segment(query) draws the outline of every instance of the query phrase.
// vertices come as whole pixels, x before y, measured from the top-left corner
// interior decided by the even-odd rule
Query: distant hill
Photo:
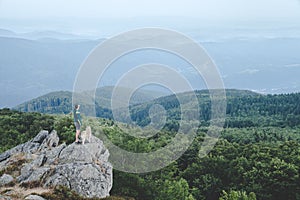
[[[64,113],[65,114],[71,111],[72,101],[72,93],[68,91],[61,91],[57,92],[52,92],[26,102],[19,105],[14,108],[16,110],[24,112],[36,112],[52,114],[60,114]]]
[[[12,31],[5,29],[0,29],[0,36],[9,37],[15,37],[16,35],[16,33]]]
[[[142,104],[130,106],[131,118],[135,121],[140,125],[147,125],[150,121],[148,113],[150,108],[154,105],[159,105],[163,106],[167,113],[168,121],[176,120],[180,119],[181,115],[181,108],[183,107],[187,110],[191,110],[195,108],[191,99],[191,95],[195,94],[198,100],[199,109],[200,115],[200,121],[206,121],[210,120],[211,114],[211,103],[210,94],[208,90],[197,90],[193,92],[186,92],[174,95],[175,94],[158,98],[148,102]],[[246,90],[226,89],[226,96],[227,106],[231,104],[232,100],[241,99],[245,98],[248,99],[255,99],[264,95],[258,93]],[[183,102],[179,103],[179,99],[183,99]]]
[[[294,126],[300,125],[300,93],[266,95],[257,93],[250,91],[244,90],[226,89],[226,96],[227,105],[226,110],[226,118],[225,127],[235,127],[239,128],[246,127],[273,126],[279,127]],[[167,113],[167,123],[172,123],[180,118],[180,104],[175,94],[170,96],[160,97],[149,102],[137,105],[130,106],[131,118],[138,124],[143,126],[150,124],[149,110],[152,106],[158,104],[163,106]],[[209,96],[209,92],[206,90],[202,90],[198,91],[194,91],[199,101],[200,121],[206,126],[211,118],[211,102]],[[185,109],[189,109],[190,102],[188,100],[191,93],[189,92],[178,94],[179,97],[188,101],[184,102]]]
[[[26,112],[37,112],[51,114],[65,114],[69,113],[72,109],[72,92],[68,91],[60,91],[56,92],[52,92],[34,99],[30,100],[13,108],[16,110]],[[81,94],[83,98],[92,98],[95,103],[97,112],[99,116],[104,117],[111,117],[111,112],[110,110],[112,93],[114,88],[109,86],[105,87],[97,88],[95,97],[91,92],[85,92]],[[147,90],[139,90],[135,92],[130,101],[131,105],[143,103],[154,99],[161,96],[166,95],[160,92]],[[126,92],[129,89],[125,88],[121,89]],[[92,105],[81,105],[84,106],[94,106]]]
[[[61,40],[68,40],[83,39],[83,36],[69,33],[65,33],[56,31],[51,31],[47,30],[43,31],[35,31],[22,33],[18,33],[10,30],[0,28],[0,37],[5,37],[20,38],[32,40],[39,40],[45,38],[51,38]],[[90,38],[91,37],[85,36],[86,38]]]
[[[249,127],[265,125],[272,126],[291,126],[300,125],[300,93],[285,94],[265,95],[246,90],[226,89],[226,96],[227,105],[226,110],[226,122],[225,126],[230,127]],[[187,92],[164,96],[160,93],[144,90],[139,90],[131,98],[129,107],[131,118],[134,122],[142,126],[150,124],[149,109],[155,105],[161,105],[165,110],[167,114],[167,123],[180,119],[181,107],[177,97],[184,99],[184,106],[186,110],[193,109],[190,98],[191,94],[195,93],[198,99],[200,115],[200,121],[207,125],[211,117],[211,102],[208,90],[200,90],[193,92]],[[36,112],[52,114],[68,114],[72,109],[72,93],[67,91],[61,91],[59,92],[53,92],[42,96],[24,103],[14,108],[15,110],[27,112]],[[95,97],[88,92],[82,93],[82,110],[85,115],[89,115],[94,109],[97,117],[109,118],[114,119],[110,105],[113,87],[104,87],[97,89]],[[122,122],[127,122],[128,118],[122,116],[124,112],[122,109],[116,110]],[[91,98],[95,104],[91,105],[84,103],[85,98]],[[126,92],[127,88],[121,88]]]

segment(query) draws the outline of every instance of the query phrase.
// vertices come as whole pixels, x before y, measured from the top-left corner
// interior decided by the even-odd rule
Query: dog
[[[84,144],[86,140],[90,143],[92,133],[91,132],[91,127],[89,126],[87,126],[85,131],[82,131],[80,135],[80,136],[82,140],[82,144]]]

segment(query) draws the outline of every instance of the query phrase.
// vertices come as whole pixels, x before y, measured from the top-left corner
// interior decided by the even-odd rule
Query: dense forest
[[[225,127],[238,128],[248,127],[267,126],[283,127],[288,126],[298,126],[300,123],[300,93],[268,95],[264,95],[244,90],[227,89],[226,94],[227,108],[226,113],[227,115]],[[166,109],[168,116],[168,122],[177,121],[180,117],[180,104],[177,97],[184,99],[188,99],[192,92],[187,92],[179,94],[161,97],[153,100],[151,95],[139,92],[131,103],[130,108],[131,117],[138,125],[145,126],[150,123],[148,112],[151,107],[156,104],[162,105]],[[55,92],[43,96],[20,105],[13,109],[25,112],[37,112],[47,114],[68,114],[72,109],[72,94],[69,92]],[[97,90],[95,98],[95,105],[82,105],[83,110],[88,106],[87,110],[91,109],[95,107],[97,117],[113,119],[113,115],[109,103],[112,93],[111,89],[106,88]],[[210,119],[210,114],[211,104],[209,96],[209,91],[204,90],[194,92],[199,100],[200,120],[204,123]]]
[[[55,91],[57,92],[52,92],[28,101],[14,107],[14,110],[25,112],[36,112],[48,114],[65,114],[69,113],[72,108],[72,97],[73,93],[69,91]],[[80,100],[83,107],[87,108],[92,109],[96,107],[97,116],[107,118],[112,117],[112,113],[110,109],[111,105],[111,100],[114,87],[110,86],[102,87],[96,89],[95,93],[92,91],[87,91],[80,93],[76,95]],[[150,101],[160,96],[164,96],[164,93],[154,91],[142,90],[137,90],[133,95],[129,103],[132,105],[141,103],[146,101]],[[129,92],[131,91],[127,88],[118,87],[123,92]],[[94,103],[95,101],[95,105],[88,105],[88,103],[91,99]]]
[[[282,127],[290,126],[291,127],[300,125],[300,93],[289,94],[263,95],[248,91],[234,90],[226,90],[226,99],[227,103],[226,112],[226,120],[225,127],[229,127],[234,128],[271,126]],[[131,116],[139,125],[147,125],[150,121],[148,114],[148,110],[152,105],[157,104],[161,105],[167,110],[169,121],[178,120],[180,115],[180,104],[176,95],[170,95],[172,96],[162,97],[146,103],[130,106]],[[200,119],[203,123],[210,120],[211,116],[210,117],[211,102],[209,96],[209,92],[205,90],[200,91],[194,91],[199,101]],[[181,98],[189,98],[190,92],[177,95]]]
[[[204,157],[199,156],[201,147],[201,143],[208,130],[209,122],[209,113],[210,102],[206,91],[196,91],[200,103],[201,123],[195,139],[188,149],[180,158],[161,170],[142,174],[127,173],[114,170],[114,183],[111,196],[131,197],[135,199],[171,199],[181,199],[185,200],[194,199],[222,200],[247,199],[279,200],[284,199],[300,199],[300,94],[262,95],[246,91],[230,90],[227,94],[227,115],[221,136],[212,150]],[[168,117],[166,126],[153,137],[143,139],[130,136],[130,132],[136,131],[136,127],[106,118],[91,118],[84,116],[84,124],[92,126],[94,134],[100,130],[116,145],[131,152],[150,152],[164,146],[169,143],[178,129],[177,121],[179,104],[175,96],[168,96],[131,107],[131,117],[136,120],[137,124],[145,125],[149,123],[148,109],[154,104],[160,103],[167,111]],[[1,152],[18,144],[29,140],[42,129],[51,130],[56,129],[62,142],[71,143],[74,139],[74,128],[71,115],[49,115],[37,113],[26,113],[2,108],[0,112],[0,136],[6,140],[1,140]]]

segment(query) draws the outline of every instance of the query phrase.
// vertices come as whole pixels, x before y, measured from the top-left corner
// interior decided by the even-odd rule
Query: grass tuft
[[[39,196],[41,196],[46,199],[49,200],[135,200],[132,198],[128,198],[118,197],[112,196],[104,198],[86,198],[81,196],[75,192],[71,190],[66,187],[62,186],[59,186],[55,187],[53,192],[44,193]]]

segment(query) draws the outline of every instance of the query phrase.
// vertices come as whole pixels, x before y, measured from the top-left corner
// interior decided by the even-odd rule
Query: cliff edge
[[[41,131],[35,138],[23,144],[21,144],[1,154],[0,155],[0,187],[14,186],[27,187],[53,188],[57,186],[64,186],[84,197],[92,197],[103,198],[108,196],[112,186],[112,165],[108,162],[109,152],[104,146],[102,141],[92,135],[90,142],[83,144],[74,144],[67,145],[64,143],[59,145],[59,138],[56,132]]]

